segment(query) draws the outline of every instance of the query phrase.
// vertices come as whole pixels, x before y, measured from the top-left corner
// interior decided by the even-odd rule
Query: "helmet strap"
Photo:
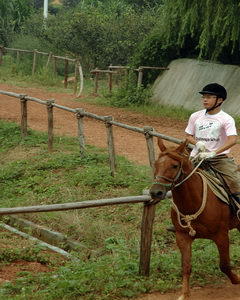
[[[209,112],[220,106],[221,106],[222,103],[217,104],[217,102],[219,98],[217,96],[215,103],[211,108],[207,109],[206,108],[206,112]]]

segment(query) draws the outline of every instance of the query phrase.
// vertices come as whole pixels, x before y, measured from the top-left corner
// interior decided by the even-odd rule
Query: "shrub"
[[[131,82],[128,86],[126,84],[121,86],[116,92],[114,92],[110,100],[112,105],[119,107],[134,106],[144,105],[149,103],[149,100],[152,94],[150,87],[144,88],[143,86],[137,87],[135,82]]]

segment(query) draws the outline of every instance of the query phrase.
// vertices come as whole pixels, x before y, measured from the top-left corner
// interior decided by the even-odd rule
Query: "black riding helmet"
[[[211,94],[217,96],[217,98],[222,98],[224,101],[227,97],[227,92],[225,88],[221,85],[217,83],[211,83],[207,85],[198,93],[203,94]]]
[[[217,104],[218,100],[218,98],[222,98],[223,100],[224,101],[227,97],[227,92],[225,88],[221,85],[217,83],[212,83],[207,85],[198,93],[203,94],[201,95],[208,94],[215,95],[217,98],[214,105],[210,108],[205,111],[207,112],[211,111],[220,106],[221,106],[222,103]]]

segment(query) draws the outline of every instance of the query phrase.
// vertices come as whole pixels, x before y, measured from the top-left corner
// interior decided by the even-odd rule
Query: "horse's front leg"
[[[191,257],[192,253],[191,248],[193,240],[188,234],[182,233],[177,231],[176,234],[176,241],[181,253],[182,263],[182,274],[183,278],[182,285],[182,293],[178,300],[188,300],[190,296],[190,286],[189,282],[191,273]]]
[[[232,271],[230,264],[229,245],[229,239],[228,232],[226,232],[220,231],[217,237],[215,237],[214,241],[216,244],[218,248],[220,260],[220,268],[222,272],[226,274],[229,278],[232,284],[240,284],[240,276],[239,276],[233,272]]]

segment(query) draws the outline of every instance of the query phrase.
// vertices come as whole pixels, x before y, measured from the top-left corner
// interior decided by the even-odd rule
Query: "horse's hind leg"
[[[220,267],[221,271],[227,275],[232,283],[233,284],[240,284],[240,278],[237,274],[233,273],[230,264],[229,245],[229,239],[228,232],[224,233],[225,232],[220,232],[218,235],[218,237],[214,239],[215,242],[218,248],[220,259]]]
[[[191,273],[191,252],[192,238],[187,234],[176,232],[176,241],[181,253],[182,261],[182,274],[183,278],[182,285],[182,295],[177,299],[180,300],[188,300],[190,295],[190,290],[189,281]]]

